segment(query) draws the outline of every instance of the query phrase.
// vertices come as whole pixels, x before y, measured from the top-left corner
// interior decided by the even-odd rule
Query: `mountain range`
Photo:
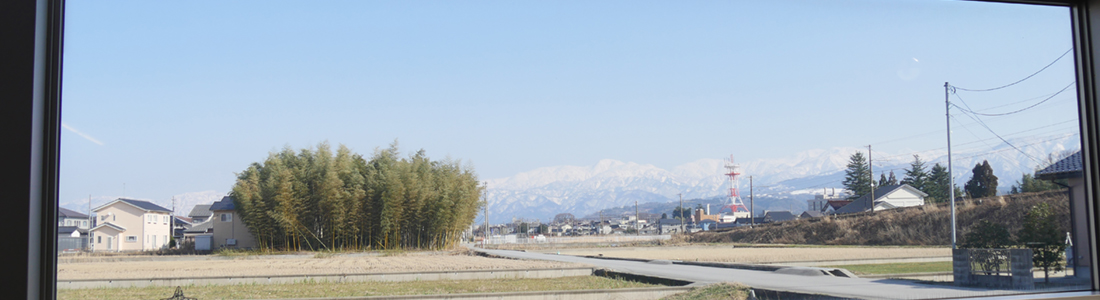
[[[506,222],[512,218],[549,220],[558,213],[570,213],[578,217],[591,214],[603,209],[627,206],[633,207],[635,203],[660,203],[676,201],[681,193],[684,199],[714,198],[725,195],[729,186],[725,173],[726,160],[718,158],[704,158],[666,170],[649,164],[604,159],[591,166],[559,166],[539,168],[509,177],[487,180],[487,197],[491,222]],[[790,209],[799,214],[805,207],[805,201],[827,189],[841,191],[844,171],[851,155],[858,151],[866,153],[866,148],[839,148],[805,150],[790,157],[754,160],[740,163],[742,178],[740,190],[743,200],[747,203],[748,184],[746,178],[751,175],[754,179],[757,211]],[[1077,133],[1050,137],[1013,139],[990,148],[975,151],[957,150],[952,153],[952,169],[956,185],[961,186],[969,179],[973,166],[985,160],[989,161],[999,179],[999,189],[1006,192],[1024,173],[1033,173],[1036,167],[1044,165],[1052,157],[1078,150],[1080,142]],[[910,153],[872,153],[875,177],[892,172],[900,180],[916,153],[925,161],[928,171],[936,163],[947,164],[946,149]]]

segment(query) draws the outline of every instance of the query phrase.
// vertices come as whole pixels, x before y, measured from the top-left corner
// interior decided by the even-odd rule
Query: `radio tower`
[[[731,155],[725,166],[728,173],[724,174],[728,177],[730,185],[729,191],[730,205],[726,206],[726,207],[730,208],[733,215],[740,217],[738,211],[743,213],[747,216],[749,211],[739,197],[738,188],[738,180],[737,176],[740,175],[740,166],[734,163],[733,156]]]

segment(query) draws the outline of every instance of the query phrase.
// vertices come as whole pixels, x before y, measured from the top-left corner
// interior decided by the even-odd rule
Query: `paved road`
[[[772,272],[673,264],[658,264],[634,261],[588,258],[574,256],[503,250],[476,249],[497,256],[523,259],[532,259],[579,263],[601,267],[623,272],[702,283],[725,282],[736,282],[757,288],[775,290],[829,295],[850,298],[873,299],[902,299],[966,297],[1016,294],[1020,291],[966,288],[942,285],[921,284],[903,280],[851,278],[824,276],[810,276],[779,274]]]

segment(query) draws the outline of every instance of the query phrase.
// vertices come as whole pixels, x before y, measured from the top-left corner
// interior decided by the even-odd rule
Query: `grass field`
[[[509,279],[444,281],[392,282],[365,282],[343,283],[309,282],[290,284],[201,286],[191,286],[183,287],[184,294],[188,297],[206,300],[217,299],[254,299],[344,297],[402,295],[431,295],[446,294],[570,290],[652,287],[656,285],[592,276],[579,276],[548,279]],[[58,299],[116,299],[120,300],[135,299],[159,299],[172,297],[175,287],[145,287],[143,288],[106,288],[58,290]],[[682,298],[686,299],[711,299],[709,298]]]
[[[915,273],[940,272],[952,272],[952,261],[944,261],[942,262],[926,262],[904,263],[870,264],[825,266],[823,267],[839,268],[843,268],[853,272],[858,275],[900,274]]]
[[[726,283],[717,283],[694,289],[688,292],[678,294],[663,298],[663,300],[723,300],[728,299],[739,300],[748,298],[748,288],[741,285]]]

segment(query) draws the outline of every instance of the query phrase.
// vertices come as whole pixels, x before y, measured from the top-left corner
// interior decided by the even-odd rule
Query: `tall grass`
[[[916,245],[920,246],[947,245],[951,244],[950,207],[946,204],[930,204],[922,206],[842,215],[758,225],[754,228],[742,227],[723,232],[702,232],[683,237],[685,241],[693,243],[767,243],[835,245]],[[1040,203],[1049,203],[1056,210],[1062,231],[1068,231],[1070,227],[1068,198],[1064,190],[1002,196],[962,201],[956,205],[959,243],[965,242],[961,239],[968,233],[971,225],[981,220],[987,220],[1005,226],[1014,236],[1022,227],[1025,214],[1033,206]]]

